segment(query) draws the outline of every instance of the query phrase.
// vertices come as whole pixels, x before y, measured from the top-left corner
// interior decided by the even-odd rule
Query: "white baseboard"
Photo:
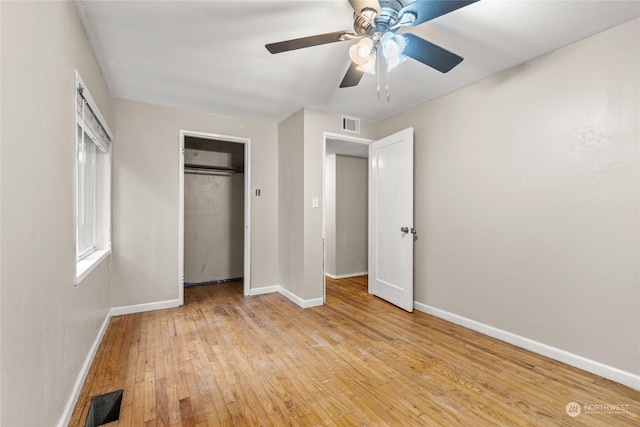
[[[309,300],[305,300],[299,297],[293,293],[278,285],[264,287],[251,289],[249,293],[250,296],[277,292],[281,294],[296,304],[303,308],[308,308],[323,305],[324,303],[322,298],[313,299]]]
[[[319,298],[307,300],[303,299],[291,292],[287,290],[281,286],[278,286],[278,292],[290,300],[298,305],[303,308],[309,308],[311,307],[320,306],[324,304],[323,298]]]
[[[500,340],[570,365],[630,387],[636,390],[640,390],[640,376],[569,352],[510,332],[499,329],[456,314],[414,301],[414,308],[420,311],[465,327]]]
[[[91,347],[86,357],[80,372],[73,387],[71,395],[65,406],[62,416],[57,425],[59,427],[66,427],[69,423],[80,393],[84,384],[89,371],[102,339],[105,333],[110,320],[112,316],[110,310],[106,316]]]
[[[368,275],[368,272],[363,272],[347,274],[339,275],[335,275],[328,273],[325,272],[325,275],[329,277],[334,280],[347,278],[356,277],[367,275]]]
[[[249,295],[251,296],[256,295],[269,294],[267,293],[279,292],[280,288],[280,286],[276,285],[272,286],[268,286],[259,288],[253,288],[249,290]]]
[[[174,300],[169,300],[150,303],[139,304],[135,305],[127,306],[115,307],[111,309],[111,316],[115,316],[120,315],[137,313],[155,310],[178,307],[181,305],[179,298]]]

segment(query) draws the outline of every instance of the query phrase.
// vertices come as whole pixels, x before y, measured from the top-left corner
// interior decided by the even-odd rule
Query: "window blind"
[[[77,119],[78,124],[102,152],[108,153],[110,149],[111,141],[106,131],[98,118],[92,110],[89,104],[83,95],[82,89],[79,89],[76,103]]]

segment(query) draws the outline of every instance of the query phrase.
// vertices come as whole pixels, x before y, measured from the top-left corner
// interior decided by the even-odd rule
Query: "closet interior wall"
[[[326,274],[333,278],[349,277],[368,274],[368,158],[336,154],[328,154],[325,161],[325,195],[326,205],[325,209],[326,247]]]
[[[193,137],[185,137],[184,222],[185,285],[200,284],[241,279],[244,271],[244,145],[239,143],[211,140]]]

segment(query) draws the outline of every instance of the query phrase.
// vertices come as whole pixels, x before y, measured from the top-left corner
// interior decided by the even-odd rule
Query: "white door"
[[[369,292],[410,312],[413,311],[413,189],[413,128],[409,128],[370,144],[369,152]]]

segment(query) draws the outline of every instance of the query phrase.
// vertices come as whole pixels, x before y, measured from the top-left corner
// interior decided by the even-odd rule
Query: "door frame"
[[[250,157],[251,139],[247,138],[196,131],[181,129],[179,131],[179,165],[178,224],[178,277],[179,304],[184,305],[184,159],[185,137],[195,137],[204,139],[243,144],[244,148],[244,252],[243,295],[249,295],[251,287],[251,262],[250,258],[251,252],[251,208],[250,204],[251,200],[251,161]]]
[[[323,257],[323,265],[322,269],[323,277],[323,304],[326,304],[326,155],[327,139],[333,139],[342,140],[342,141],[369,145],[376,141],[373,139],[357,137],[338,133],[323,131],[322,158],[322,227]]]

